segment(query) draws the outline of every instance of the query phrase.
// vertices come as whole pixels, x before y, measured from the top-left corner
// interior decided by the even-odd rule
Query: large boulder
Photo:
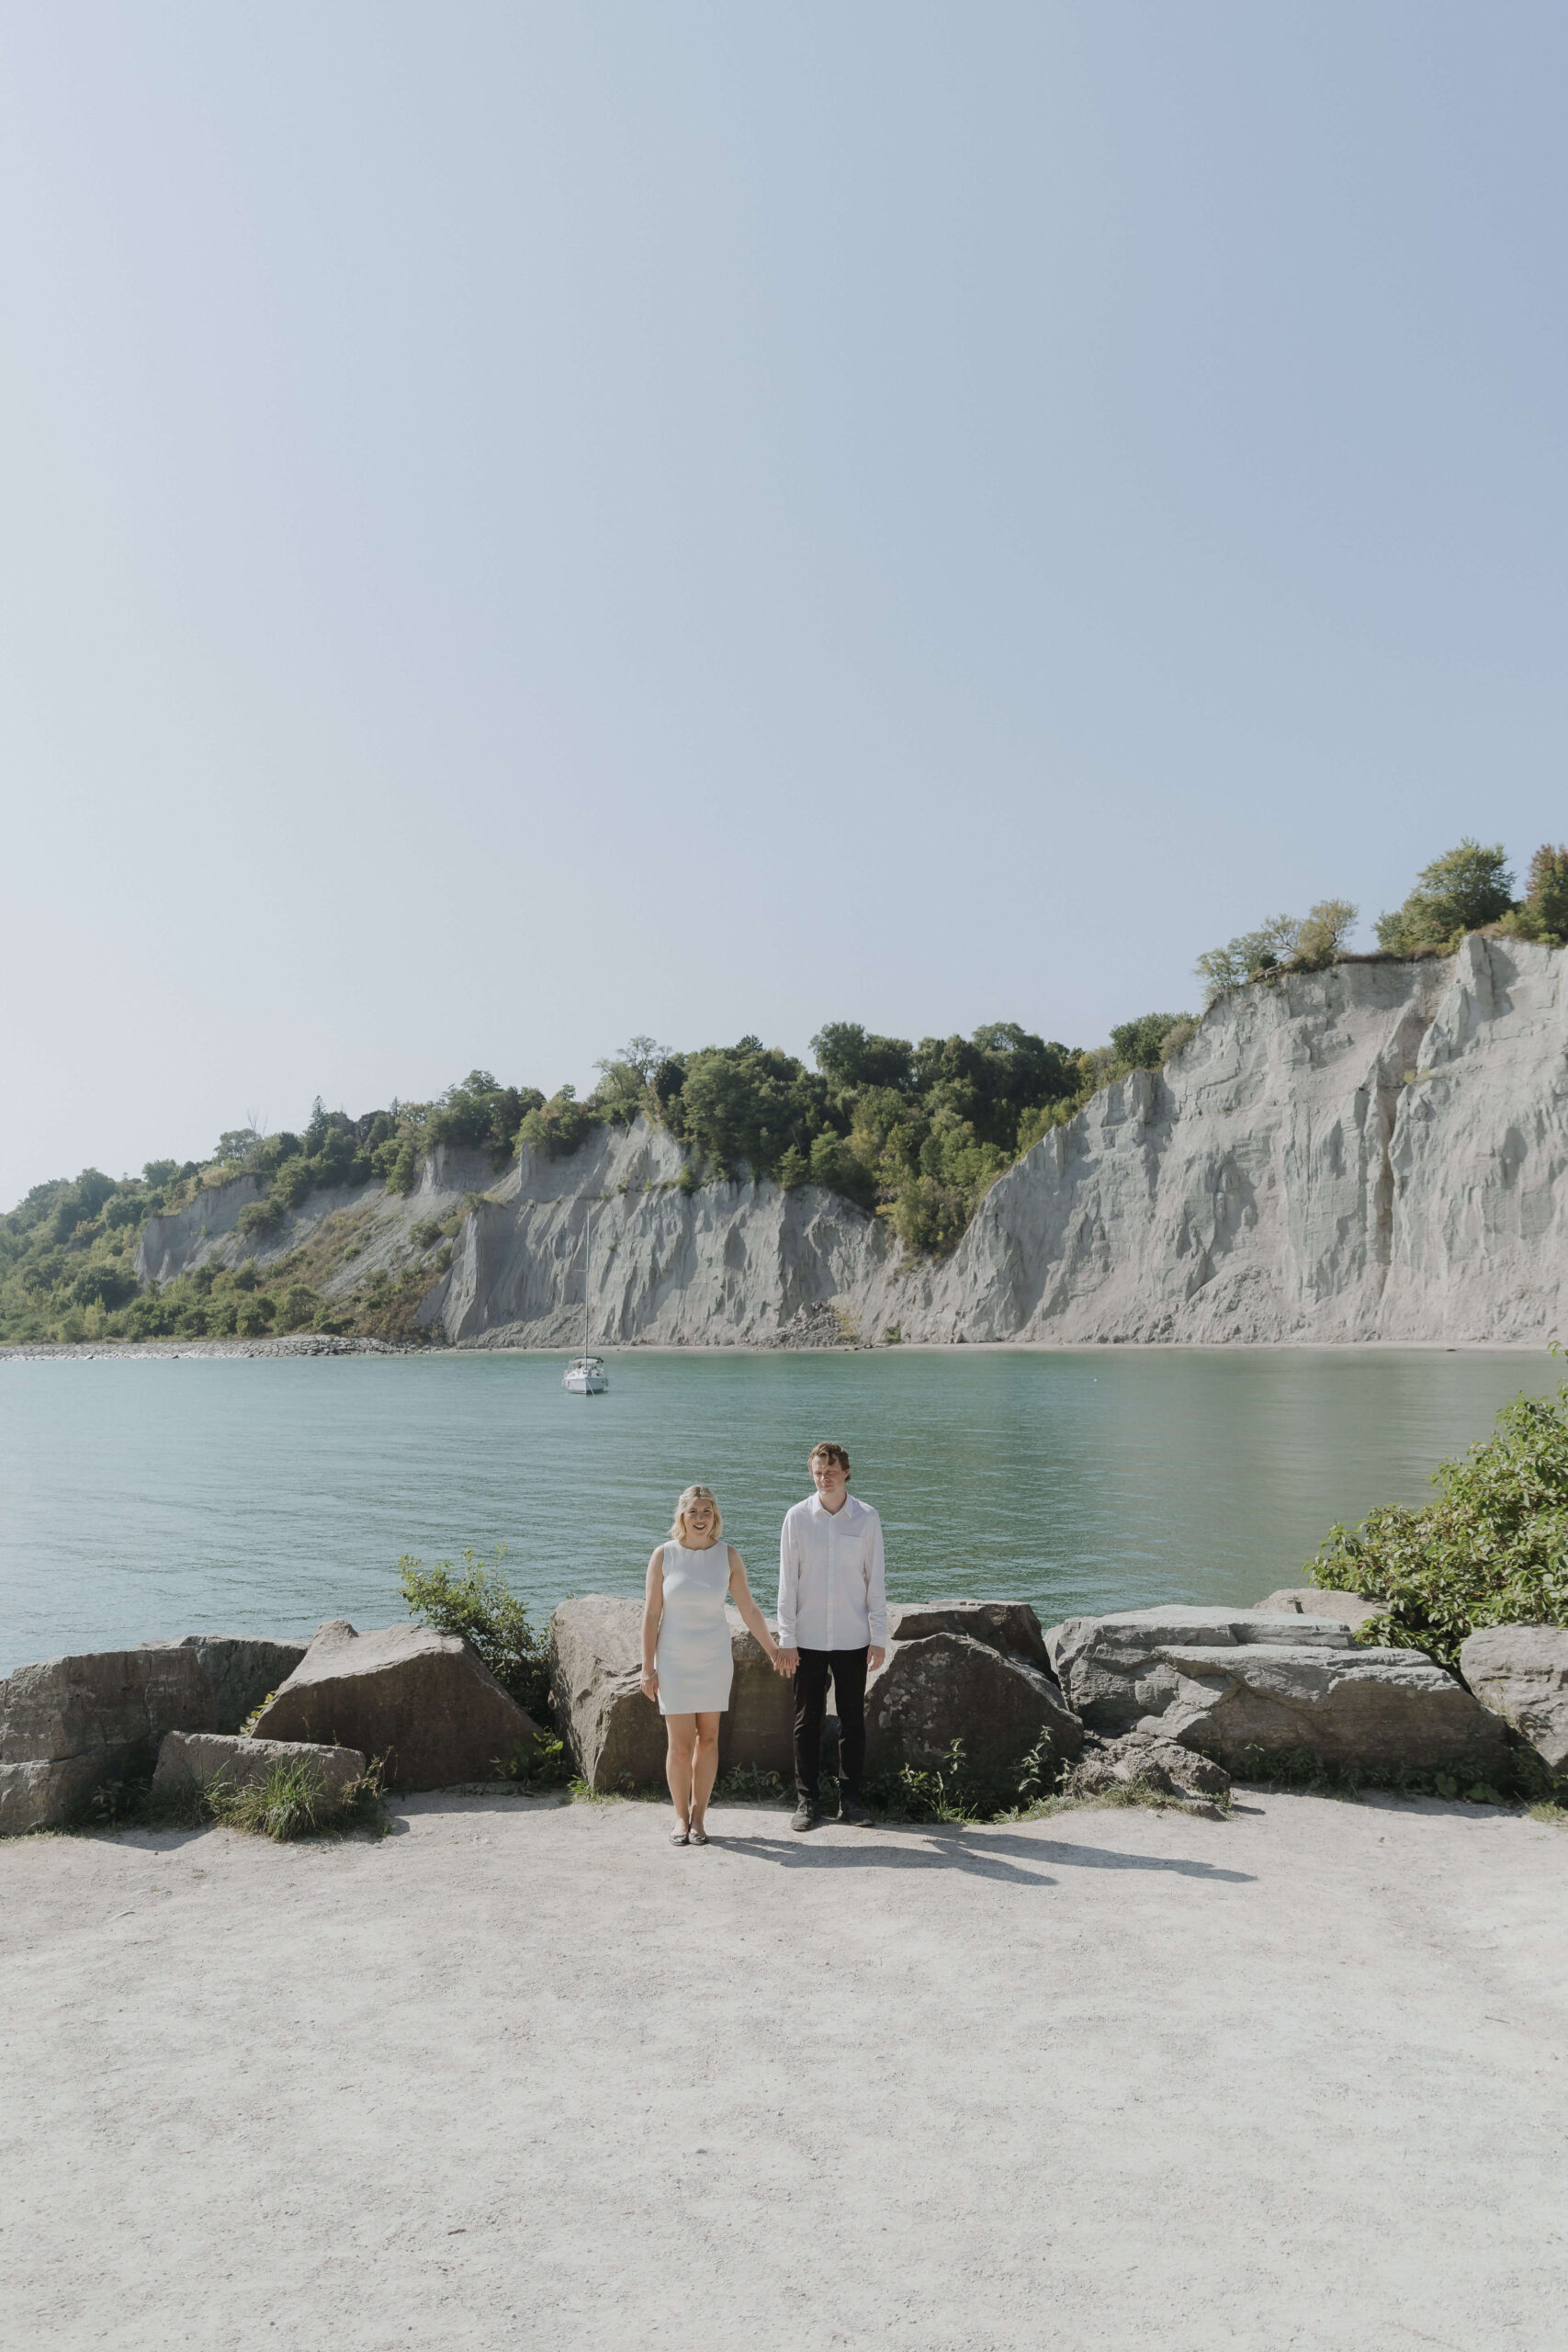
[[[965,1635],[1008,1655],[1021,1657],[1048,1672],[1050,1663],[1037,1613],[1028,1603],[988,1600],[957,1600],[891,1607],[888,1615],[890,1639],[897,1641],[918,1639],[941,1631]]]
[[[381,1763],[389,1785],[407,1790],[436,1788],[500,1776],[518,1752],[531,1749],[540,1737],[537,1724],[509,1697],[465,1639],[406,1623],[360,1635],[347,1621],[331,1621],[321,1627],[299,1665],[263,1710],[254,1727],[256,1738],[350,1747]]]
[[[170,1730],[215,1731],[218,1718],[213,1690],[194,1651],[184,1647],[149,1647],[67,1657],[17,1668],[0,1684],[0,1835],[67,1823],[97,1786],[152,1769],[161,1739]]]
[[[192,1634],[178,1643],[157,1643],[148,1646],[193,1648],[214,1690],[219,1732],[237,1733],[253,1711],[295,1672],[306,1655],[308,1644],[252,1636],[223,1636]]]
[[[1071,1620],[1045,1635],[1065,1694],[1091,1728],[1107,1736],[1150,1730],[1212,1756],[1233,1770],[1245,1770],[1253,1753],[1302,1753],[1349,1768],[1445,1769],[1483,1780],[1503,1770],[1508,1749],[1503,1726],[1455,1679],[1417,1650],[1359,1647],[1343,1623],[1283,1614],[1184,1609],[1156,1609],[1096,1619]]]
[[[1388,1603],[1337,1589],[1310,1587],[1284,1589],[1275,1591],[1258,1603],[1256,1613],[1287,1614],[1331,1621],[1347,1625],[1354,1634],[1370,1619],[1383,1613]]]
[[[549,1622],[552,1699],[575,1767],[589,1787],[601,1792],[663,1782],[666,1748],[663,1718],[640,1690],[642,1600],[591,1595],[559,1604]],[[730,1707],[720,1719],[719,1772],[743,1766],[776,1772],[786,1781],[793,1772],[793,1700],[791,1684],[776,1673],[735,1610],[727,1607],[734,1669]]]
[[[1568,1628],[1540,1624],[1515,1624],[1479,1630],[1466,1638],[1458,1655],[1461,1675],[1480,1702],[1528,1741],[1553,1774],[1568,1773]]]
[[[1007,1770],[1044,1739],[1057,1758],[1075,1757],[1082,1744],[1082,1724],[1065,1704],[1055,1679],[1034,1663],[960,1632],[940,1631],[891,1643],[885,1664],[867,1679],[866,1706],[868,1765],[874,1770],[929,1764],[946,1755],[955,1738],[963,1741],[966,1761],[980,1771]]]
[[[164,1736],[152,1782],[154,1795],[172,1793],[190,1782],[204,1788],[218,1781],[235,1789],[265,1779],[276,1766],[299,1764],[310,1768],[327,1794],[339,1795],[367,1772],[367,1758],[361,1751],[344,1747],[287,1742],[263,1738],[174,1732]]]
[[[558,1605],[548,1625],[552,1702],[572,1763],[589,1788],[600,1792],[658,1782],[663,1775],[666,1739],[659,1710],[640,1690],[642,1600],[590,1595]]]

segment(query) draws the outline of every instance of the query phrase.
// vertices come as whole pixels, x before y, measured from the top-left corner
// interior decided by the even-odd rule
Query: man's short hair
[[[851,1467],[849,1453],[843,1446],[834,1442],[821,1442],[814,1445],[808,1457],[808,1465],[819,1459],[826,1459],[840,1467],[847,1481]]]

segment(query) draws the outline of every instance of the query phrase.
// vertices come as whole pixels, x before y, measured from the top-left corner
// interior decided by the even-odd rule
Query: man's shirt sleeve
[[[777,1614],[779,1647],[795,1648],[798,1594],[799,1557],[795,1537],[793,1511],[785,1515],[781,1530]]]
[[[870,1646],[886,1648],[887,1645],[887,1614],[885,1584],[884,1542],[879,1514],[873,1510],[864,1549],[864,1566]]]

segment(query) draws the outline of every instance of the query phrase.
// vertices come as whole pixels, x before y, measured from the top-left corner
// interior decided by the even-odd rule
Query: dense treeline
[[[139,1178],[114,1179],[95,1169],[37,1186],[0,1225],[0,1340],[18,1340],[343,1331],[400,1337],[446,1261],[459,1216],[412,1226],[405,1260],[345,1286],[339,1277],[360,1246],[345,1228],[331,1242],[310,1236],[279,1256],[278,1242],[295,1211],[317,1190],[410,1193],[427,1153],[442,1144],[485,1156],[498,1174],[523,1146],[555,1156],[571,1155],[595,1127],[645,1117],[683,1146],[682,1187],[747,1177],[822,1187],[886,1217],[912,1254],[939,1255],[953,1248],[989,1184],[1021,1154],[1118,1076],[1159,1067],[1194,1034],[1189,1015],[1152,1012],[1113,1029],[1109,1045],[1085,1052],[1000,1022],[962,1035],[908,1040],[872,1034],[856,1023],[829,1023],[812,1041],[813,1068],[754,1036],[678,1053],[640,1035],[603,1063],[592,1094],[506,1085],[477,1069],[432,1103],[398,1103],[354,1118],[316,1102],[303,1132],[226,1131],[209,1160],[149,1162]],[[1403,956],[1444,953],[1476,928],[1558,945],[1568,944],[1568,848],[1541,847],[1518,900],[1502,847],[1466,840],[1423,869],[1404,905],[1376,922],[1382,953]],[[1235,987],[1272,984],[1284,972],[1320,968],[1344,957],[1358,910],[1347,900],[1325,900],[1302,920],[1280,915],[1199,959],[1209,1005]],[[241,1176],[257,1186],[238,1224],[251,1250],[234,1268],[210,1263],[164,1287],[140,1285],[133,1261],[145,1223]]]

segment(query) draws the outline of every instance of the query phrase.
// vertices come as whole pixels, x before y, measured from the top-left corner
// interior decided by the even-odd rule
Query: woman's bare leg
[[[667,1734],[666,1775],[679,1829],[689,1827],[694,1798],[694,1759],[699,1738],[699,1724],[702,1719],[694,1714],[671,1714],[666,1717]]]
[[[682,1720],[694,1724],[695,1749],[692,1769],[691,1789],[692,1796],[691,1827],[697,1830],[705,1826],[705,1813],[716,1774],[720,1715],[716,1712],[701,1713]]]

